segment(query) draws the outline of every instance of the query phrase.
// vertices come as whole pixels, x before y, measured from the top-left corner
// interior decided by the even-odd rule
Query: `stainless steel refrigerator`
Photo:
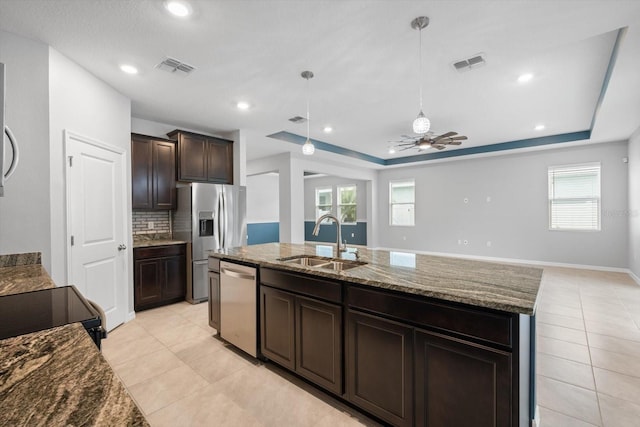
[[[187,271],[187,301],[194,303],[204,302],[209,298],[207,258],[209,250],[216,250],[246,245],[247,228],[246,221],[246,187],[217,184],[199,183],[193,183],[177,188],[177,203],[178,207],[173,218],[173,238],[187,242],[187,262],[192,265]]]

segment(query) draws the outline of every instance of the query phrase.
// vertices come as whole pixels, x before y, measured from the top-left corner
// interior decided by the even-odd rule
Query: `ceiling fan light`
[[[309,140],[311,139],[307,139],[303,145],[302,147],[302,151],[304,155],[313,155],[315,151],[315,147],[311,141]]]
[[[429,131],[430,127],[430,122],[428,118],[426,117],[422,111],[421,110],[417,117],[413,122],[413,129],[414,133],[419,134],[425,134]]]

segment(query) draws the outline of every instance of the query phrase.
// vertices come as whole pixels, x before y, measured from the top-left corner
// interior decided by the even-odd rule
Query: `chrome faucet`
[[[335,223],[337,227],[337,235],[336,252],[336,256],[339,257],[341,252],[345,252],[347,251],[346,247],[346,243],[347,242],[343,243],[341,237],[341,226],[340,222],[337,217],[329,213],[328,213],[319,217],[316,221],[315,226],[312,233],[314,236],[318,236],[320,224],[325,219],[332,219]]]

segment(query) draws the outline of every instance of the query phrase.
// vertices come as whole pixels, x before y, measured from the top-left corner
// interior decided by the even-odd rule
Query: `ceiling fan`
[[[460,145],[463,141],[468,139],[466,136],[460,135],[456,132],[451,131],[440,135],[436,135],[431,132],[421,135],[414,136],[402,135],[402,139],[396,141],[392,141],[392,149],[397,149],[398,151],[402,151],[415,148],[419,150],[425,150],[429,148],[434,148],[440,150],[444,149],[448,145]]]

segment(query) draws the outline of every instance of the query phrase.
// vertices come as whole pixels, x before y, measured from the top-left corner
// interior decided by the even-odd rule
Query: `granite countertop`
[[[0,425],[62,425],[66,426],[95,425],[148,425],[142,414],[101,354],[85,329],[79,322],[68,325],[5,339],[0,342]],[[40,252],[26,254],[0,255],[0,296],[53,288],[55,284],[41,263]]]
[[[380,250],[358,249],[360,255],[359,260],[368,264],[344,271],[336,271],[315,267],[309,267],[277,260],[303,254],[311,255],[330,256],[335,252],[335,245],[270,243],[259,245],[254,245],[209,252],[211,256],[223,259],[236,260],[279,269],[305,273],[323,277],[337,279],[347,282],[419,295],[514,313],[529,315],[534,315],[543,269],[465,259]],[[344,254],[353,260],[353,253]]]
[[[146,420],[80,323],[68,325],[7,339],[0,341],[0,400],[2,407],[0,414],[0,425],[36,425],[59,426],[111,425],[148,426]]]
[[[12,267],[8,267],[0,268],[0,296],[53,288],[56,286],[43,266],[39,264],[33,264],[31,265],[23,265]]]
[[[185,241],[173,239],[170,235],[166,234],[144,234],[142,235],[134,235],[133,240],[133,247],[136,248],[147,247],[160,246],[182,244],[188,243]]]

